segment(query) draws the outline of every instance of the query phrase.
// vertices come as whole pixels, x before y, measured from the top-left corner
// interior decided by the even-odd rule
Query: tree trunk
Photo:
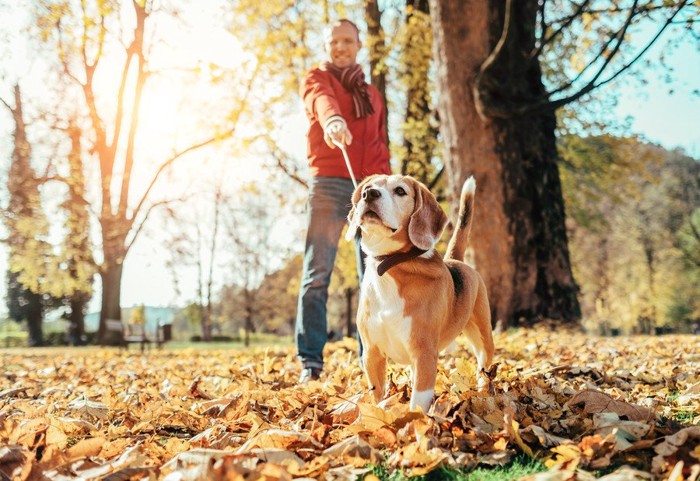
[[[346,333],[347,337],[354,337],[354,327],[353,304],[353,297],[355,289],[349,288],[345,288],[346,308]]]
[[[8,261],[6,298],[9,317],[17,322],[28,321],[29,346],[43,346],[42,320],[44,305],[43,296],[38,292],[38,286],[25,285],[20,281],[21,277],[20,271],[28,270],[42,271],[43,255],[47,252],[40,249],[26,249],[26,245],[37,245],[37,242],[29,243],[30,239],[36,242],[42,233],[26,228],[32,225],[39,225],[43,215],[37,177],[31,165],[32,155],[32,146],[28,139],[26,125],[24,120],[21,87],[17,84],[13,87],[14,109],[3,99],[2,103],[8,108],[14,120],[13,146],[8,173],[7,186],[9,202],[3,217],[7,229]],[[31,260],[33,265],[26,265]]]
[[[212,334],[210,313],[211,311],[210,306],[206,305],[200,305],[201,330],[202,334],[202,341],[206,342],[210,342],[212,339]]]
[[[444,158],[449,174],[449,191],[456,202],[466,176],[474,174],[477,182],[475,217],[472,235],[473,261],[487,285],[494,321],[502,325],[547,318],[573,322],[580,317],[577,290],[571,271],[565,225],[565,214],[557,163],[555,139],[555,118],[553,113],[494,119],[480,117],[476,103],[495,99],[476,99],[475,87],[477,74],[494,47],[502,31],[504,2],[493,1],[431,0],[430,7],[434,33],[442,137],[444,142]],[[511,91],[510,95],[526,99],[540,97],[544,92],[539,64],[525,55],[534,45],[537,2],[533,0],[514,1],[514,26],[505,49],[507,60],[496,65],[494,77],[508,80],[502,87]]]
[[[68,318],[70,325],[70,341],[72,345],[80,345],[84,344],[84,336],[85,332],[84,327],[85,306],[89,297],[84,293],[79,292],[70,297],[70,307],[71,311]]]
[[[382,13],[379,7],[377,0],[365,0],[365,19],[367,23],[367,37],[363,43],[370,55],[369,61],[370,65],[370,82],[380,93],[386,107],[387,106],[386,87],[386,66],[382,66],[382,62],[386,54],[385,35],[381,23],[381,19]],[[384,124],[387,128],[387,144],[388,142],[388,108],[385,109]]]
[[[121,261],[117,262],[104,263],[102,273],[101,271],[102,289],[102,303],[100,317],[100,325],[97,340],[98,344],[103,345],[120,345],[123,341],[123,332],[119,332],[107,329],[106,320],[108,319],[121,321],[121,307],[120,303],[121,287],[121,281],[123,270],[123,264]],[[105,255],[105,259],[114,259],[115,257]]]
[[[44,346],[43,331],[43,307],[38,303],[34,303],[26,312],[26,317],[28,328],[28,343],[30,347]]]
[[[429,8],[428,0],[409,0],[407,4],[405,27],[407,34],[405,49],[401,57],[402,64],[401,69],[404,73],[407,100],[403,129],[403,144],[405,155],[401,161],[401,174],[410,175],[427,185],[432,184],[436,174],[432,164],[438,144],[438,131],[431,98],[431,81],[429,72],[433,56],[428,46],[417,48],[431,38]]]
[[[252,322],[252,315],[249,311],[246,316],[245,323],[244,345],[245,347],[249,347],[250,343],[250,334],[252,330],[253,323]]]

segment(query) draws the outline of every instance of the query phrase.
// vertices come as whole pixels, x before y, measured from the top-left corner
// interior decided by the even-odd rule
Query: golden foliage
[[[378,463],[410,475],[424,474],[442,465],[471,468],[479,464],[503,465],[519,452],[541,460],[553,469],[552,474],[632,463],[664,477],[675,470],[688,478],[698,463],[700,432],[700,339],[689,336],[611,338],[590,338],[568,330],[515,331],[496,337],[498,373],[493,382],[494,395],[474,391],[474,371],[464,364],[474,363],[463,342],[458,342],[458,351],[441,360],[435,402],[428,416],[408,410],[409,375],[394,366],[390,371],[389,397],[379,405],[372,403],[356,359],[356,342],[348,339],[327,346],[325,377],[302,388],[295,383],[300,371],[290,347],[275,347],[245,351],[158,351],[139,356],[130,352],[92,348],[67,351],[6,351],[1,355],[5,373],[0,385],[0,471],[11,479],[83,479],[111,475],[110,479],[289,479],[300,477],[353,479]],[[674,420],[685,414],[685,426]]]

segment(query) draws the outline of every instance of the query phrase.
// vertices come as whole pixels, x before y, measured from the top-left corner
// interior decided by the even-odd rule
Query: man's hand
[[[329,147],[335,148],[334,140],[344,145],[350,145],[352,141],[352,135],[347,126],[346,122],[340,117],[336,117],[327,124],[324,133],[324,139]]]

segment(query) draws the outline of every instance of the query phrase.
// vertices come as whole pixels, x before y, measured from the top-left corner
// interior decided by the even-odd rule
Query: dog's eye
[[[394,189],[394,191],[395,193],[400,196],[404,196],[408,194],[407,193],[402,187],[398,187]]]

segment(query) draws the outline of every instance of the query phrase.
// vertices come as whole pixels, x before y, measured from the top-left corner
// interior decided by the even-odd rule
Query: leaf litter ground
[[[407,409],[410,392],[408,373],[396,366],[390,367],[390,397],[378,406],[371,402],[356,356],[357,343],[349,339],[327,345],[325,377],[302,388],[295,383],[300,372],[291,346],[234,350],[154,350],[145,354],[115,349],[85,348],[7,350],[0,353],[3,368],[0,380],[0,480],[145,479],[186,480],[203,479],[360,479],[380,464],[384,473],[400,471],[406,476],[416,476],[447,467],[465,471],[492,466],[507,466],[516,455],[543,461],[549,471],[521,478],[528,481],[593,479],[596,474],[607,480],[645,479],[700,480],[700,336],[597,338],[564,329],[542,328],[512,331],[496,336],[498,370],[488,392],[475,392],[475,360],[462,342],[456,351],[441,357],[435,403],[427,416]]]

